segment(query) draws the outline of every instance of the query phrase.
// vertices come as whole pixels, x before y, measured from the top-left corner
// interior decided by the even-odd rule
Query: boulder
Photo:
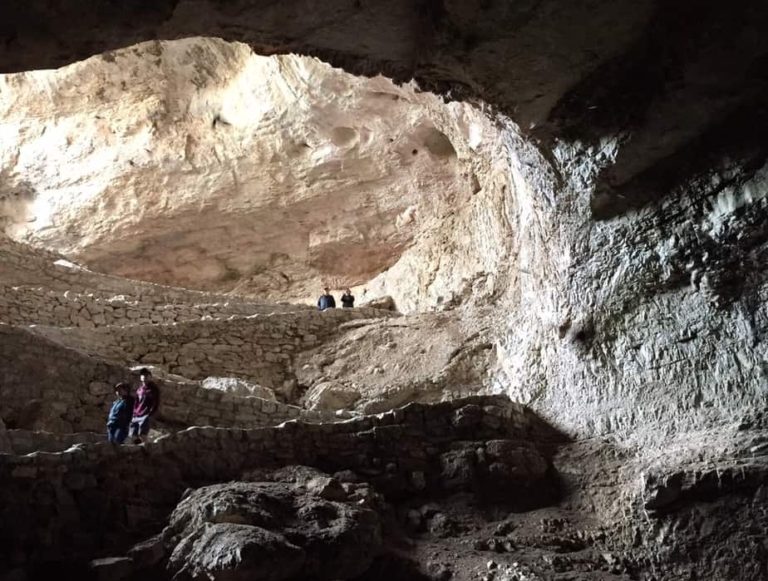
[[[506,440],[491,440],[484,444],[480,442],[467,442],[459,444],[440,456],[441,472],[441,485],[447,491],[472,490],[486,501],[501,503],[516,511],[529,510],[555,502],[559,495],[557,478],[549,462],[534,445],[526,441]],[[459,425],[471,418],[476,419],[472,413],[466,413],[460,417]],[[477,406],[466,406],[459,411],[471,412]]]
[[[324,476],[298,482],[233,482],[205,487],[189,493],[176,508],[163,534],[165,549],[170,556],[168,564],[169,573],[187,575],[194,579],[262,579],[274,581],[287,578],[348,579],[366,572],[381,547],[381,528],[378,515],[373,511],[348,503],[322,498],[328,496],[339,499],[346,495],[335,479]]]
[[[128,578],[131,574],[133,570],[133,563],[130,558],[122,557],[110,557],[93,560],[89,563],[89,567],[98,581],[118,581]]]
[[[347,494],[339,481],[335,478],[324,476],[320,476],[312,479],[307,483],[307,490],[310,494],[314,494],[326,500],[343,501],[347,499]]]
[[[304,551],[289,541],[282,535],[259,527],[229,523],[206,524],[189,544],[181,543],[171,556],[171,565],[195,580],[258,581],[281,581],[295,576],[302,569],[305,559]]]
[[[134,566],[138,569],[142,569],[152,567],[162,560],[165,553],[163,543],[162,535],[157,535],[153,537],[135,545],[128,551],[128,556],[132,559]]]
[[[361,397],[360,391],[348,386],[333,382],[322,382],[309,389],[304,400],[305,405],[308,409],[320,411],[331,411],[347,409],[351,409],[354,405]]]

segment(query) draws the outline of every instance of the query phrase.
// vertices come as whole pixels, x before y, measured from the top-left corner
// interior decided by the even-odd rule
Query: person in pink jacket
[[[151,372],[146,368],[142,368],[139,372],[141,383],[137,390],[133,410],[133,415],[130,427],[130,436],[133,440],[134,444],[141,444],[148,433],[150,428],[150,418],[157,412],[160,401],[160,394],[159,389],[155,383],[151,381]]]

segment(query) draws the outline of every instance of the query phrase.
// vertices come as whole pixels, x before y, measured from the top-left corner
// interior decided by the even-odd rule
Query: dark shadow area
[[[435,578],[423,574],[419,569],[419,564],[408,558],[392,553],[387,553],[377,558],[366,573],[354,579],[354,581],[391,581],[395,580],[410,581],[430,581]]]
[[[595,145],[607,136],[620,142],[618,157],[600,176],[592,206],[595,218],[605,219],[663,198],[675,186],[704,168],[743,161],[747,172],[764,159],[768,148],[760,137],[765,134],[768,99],[768,37],[763,32],[768,26],[768,5],[758,0],[738,3],[738,7],[714,1],[685,0],[674,3],[660,3],[652,20],[631,47],[596,69],[562,97],[550,114],[549,122],[540,132],[545,141],[553,137]]]
[[[742,104],[723,118],[707,127],[702,134],[685,143],[671,154],[623,183],[615,183],[615,173],[612,169],[605,172],[592,200],[592,215],[598,219],[607,219],[633,208],[639,208],[660,198],[678,188],[719,173],[730,177],[714,188],[705,188],[701,190],[712,197],[727,187],[738,185],[750,179],[768,160],[768,141],[764,138],[768,131],[768,103],[762,97]]]
[[[49,581],[53,579],[62,579],[84,581],[98,581],[98,576],[88,568],[87,564],[63,560],[58,561],[46,561],[33,564],[26,572],[25,581]]]

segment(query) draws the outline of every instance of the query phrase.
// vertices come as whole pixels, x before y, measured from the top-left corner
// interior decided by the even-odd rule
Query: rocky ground
[[[395,578],[421,580],[523,580],[764,579],[767,550],[763,534],[767,514],[763,508],[766,456],[756,456],[754,447],[744,449],[745,460],[713,466],[712,461],[694,463],[666,474],[657,467],[654,477],[687,484],[675,493],[649,479],[649,465],[637,458],[642,455],[619,450],[608,441],[585,441],[562,445],[552,459],[552,476],[557,480],[557,493],[533,508],[508,496],[504,500],[475,491],[402,496],[383,494],[359,472],[347,470],[330,474],[302,466],[247,471],[237,481],[188,490],[159,535],[131,547],[125,557],[100,558],[89,565],[98,578],[209,579],[351,579],[362,581]],[[765,432],[734,436],[730,445],[746,445],[765,439]]]

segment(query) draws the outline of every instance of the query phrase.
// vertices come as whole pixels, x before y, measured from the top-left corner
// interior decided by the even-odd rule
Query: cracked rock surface
[[[185,498],[175,510],[163,535],[170,554],[167,567],[177,579],[268,579],[276,581],[295,578],[332,579],[347,579],[363,572],[368,568],[381,543],[380,524],[376,512],[347,503],[330,500],[278,483],[247,483],[239,482],[198,489]]]

